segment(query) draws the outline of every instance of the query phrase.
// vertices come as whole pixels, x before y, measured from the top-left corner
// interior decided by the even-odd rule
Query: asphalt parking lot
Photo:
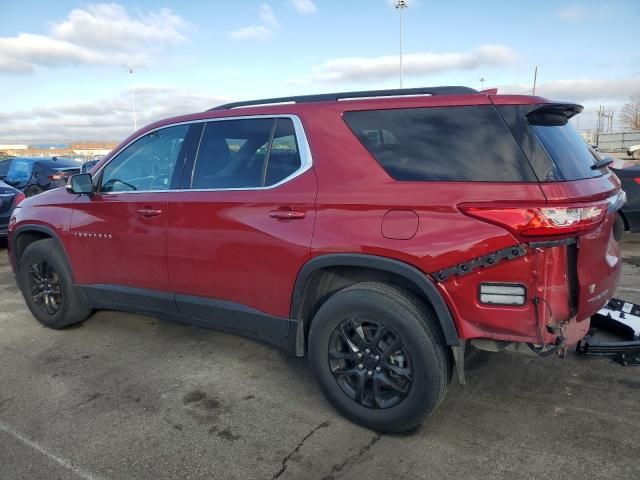
[[[468,384],[463,388],[454,381],[442,406],[423,427],[409,435],[381,435],[353,425],[336,414],[317,389],[305,361],[260,343],[221,333],[159,321],[148,317],[112,312],[99,312],[79,327],[57,332],[42,327],[31,317],[14,282],[4,248],[0,252],[0,479],[223,479],[498,478],[640,478],[640,368],[624,368],[606,360],[581,358],[571,353],[566,360],[471,352],[467,359]],[[616,296],[640,303],[640,235],[627,235],[623,245],[624,257],[623,278]]]

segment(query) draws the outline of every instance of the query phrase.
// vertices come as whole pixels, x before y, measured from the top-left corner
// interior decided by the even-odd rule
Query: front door
[[[180,178],[186,152],[188,125],[179,125],[156,130],[141,137],[120,152],[106,164],[93,179],[97,186],[95,195],[81,197],[75,202],[70,226],[71,258],[76,282],[96,288],[108,288],[119,287],[119,291],[129,291],[137,293],[169,292],[166,252],[166,236],[168,217],[168,202],[175,177]]]

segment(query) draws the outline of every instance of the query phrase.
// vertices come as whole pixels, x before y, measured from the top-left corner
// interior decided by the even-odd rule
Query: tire
[[[621,214],[617,213],[614,223],[613,230],[613,235],[616,241],[619,242],[621,241],[625,231],[625,223],[623,218]]]
[[[19,261],[18,277],[18,283],[28,307],[36,319],[46,326],[55,329],[67,327],[82,322],[90,315],[91,311],[85,297],[73,284],[72,272],[58,242],[52,239],[43,239],[30,244],[25,250]]]
[[[27,189],[24,196],[29,197],[34,196],[38,194],[43,192],[43,191],[39,186],[35,185],[30,185]]]
[[[640,159],[640,149],[633,151],[631,157],[636,160]]]
[[[433,314],[419,299],[409,292],[384,283],[367,282],[353,285],[334,294],[320,307],[311,324],[309,335],[309,359],[311,369],[322,391],[333,406],[343,415],[355,423],[379,432],[400,432],[413,429],[435,410],[443,399],[451,376],[451,358]],[[379,396],[373,396],[374,383],[379,386]],[[390,344],[399,345],[398,349],[388,348]],[[355,351],[346,339],[357,345]],[[374,353],[381,357],[376,364]],[[390,388],[388,380],[392,381],[394,388]],[[374,338],[381,334],[380,341]]]

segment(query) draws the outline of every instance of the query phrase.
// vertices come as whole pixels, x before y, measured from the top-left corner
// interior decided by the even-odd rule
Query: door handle
[[[288,220],[301,219],[305,218],[306,214],[305,212],[297,211],[288,208],[286,209],[282,209],[274,210],[269,213],[270,217],[275,218],[281,220]]]
[[[158,216],[162,214],[162,210],[145,207],[137,210],[137,213],[142,216],[146,218],[154,217]]]

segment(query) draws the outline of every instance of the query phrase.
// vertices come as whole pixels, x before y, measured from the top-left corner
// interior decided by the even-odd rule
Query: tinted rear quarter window
[[[595,170],[591,168],[599,159],[581,136],[568,121],[567,117],[561,114],[543,113],[534,112],[527,117],[533,131],[560,172],[564,180],[577,180],[600,176],[605,172],[604,168]]]
[[[464,106],[358,111],[344,112],[344,119],[350,128],[376,160],[392,178],[402,181],[478,181],[501,182],[530,182],[538,180],[528,161],[502,119],[493,106]]]

